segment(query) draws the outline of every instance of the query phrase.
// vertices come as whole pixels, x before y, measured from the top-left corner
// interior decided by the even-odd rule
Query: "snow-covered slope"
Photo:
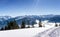
[[[33,37],[37,34],[46,30],[50,29],[52,27],[46,28],[48,27],[42,27],[38,28],[33,28],[23,29],[11,30],[4,31],[0,31],[0,37]]]
[[[54,27],[52,28],[47,30],[43,32],[37,34],[35,37],[60,37],[60,27]]]
[[[29,28],[22,29],[10,30],[4,31],[0,31],[0,37],[35,37],[37,35],[38,37],[38,33],[39,33],[43,32],[51,28],[53,28],[55,27],[51,25],[47,25],[47,22],[46,25],[44,21],[43,23],[45,24],[45,27],[41,27]],[[38,23],[40,21],[35,21]],[[38,24],[35,25],[38,26]]]

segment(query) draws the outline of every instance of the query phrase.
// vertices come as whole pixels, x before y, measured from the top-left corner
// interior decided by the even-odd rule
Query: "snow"
[[[51,24],[53,25],[49,25],[46,21],[44,24],[45,27],[41,27],[29,28],[20,29],[12,30],[0,31],[0,37],[47,37],[48,36],[49,37],[48,33],[52,33],[50,34],[51,36],[55,33],[51,34],[53,33],[51,32],[57,28],[53,26],[54,23]],[[40,21],[36,20],[38,21],[36,25],[37,26],[38,26],[38,22]],[[60,30],[59,29],[59,31],[60,31]]]
[[[45,27],[42,27],[38,28],[31,28],[25,29],[27,28],[23,29],[11,30],[4,31],[0,31],[0,37],[33,37],[37,34],[46,30],[50,29],[50,26],[49,28]]]
[[[0,37],[38,37],[38,36],[42,36],[45,37],[45,35],[48,36],[48,33],[50,33],[51,31],[54,30],[55,28],[54,26],[51,26],[51,25],[45,25],[45,27],[37,27],[37,28],[25,28],[25,29],[7,30],[7,31],[0,31]],[[52,28],[54,28],[52,29]],[[44,32],[42,33],[42,32]],[[47,30],[47,31],[46,31]],[[46,33],[47,32],[47,33]],[[44,35],[44,36],[43,35]]]
[[[58,28],[57,28],[54,30],[49,34],[50,36],[51,37],[60,37],[60,27]]]
[[[52,28],[47,30],[41,33],[39,33],[34,37],[60,37],[60,27],[54,27]]]

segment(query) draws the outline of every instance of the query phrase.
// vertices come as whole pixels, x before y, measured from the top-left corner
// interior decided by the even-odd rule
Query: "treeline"
[[[19,27],[15,20],[11,21],[6,23],[8,24],[6,26],[1,28],[0,30],[8,30],[15,29],[19,29]]]
[[[16,21],[17,20],[14,20],[6,23],[8,24],[6,26],[1,28],[0,30],[7,30],[18,29],[26,28],[30,28],[29,24],[28,27],[26,27],[25,22],[26,21],[22,21],[22,25],[21,23],[20,28],[19,26]],[[38,25],[40,26],[38,27],[42,27],[41,22],[41,20]],[[34,27],[34,24],[30,25],[33,27]]]

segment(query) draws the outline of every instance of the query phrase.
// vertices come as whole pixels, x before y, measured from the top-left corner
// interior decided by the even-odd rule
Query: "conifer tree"
[[[60,24],[59,25],[60,27]]]
[[[29,24],[30,24],[29,20],[27,20],[28,27],[26,28],[30,28]]]
[[[3,26],[0,30],[4,30]]]
[[[7,23],[7,27],[5,27],[5,29],[9,29],[7,30],[14,29],[18,29],[19,27],[16,21],[14,20],[15,21],[11,21]]]
[[[35,24],[34,20],[32,23],[32,27],[34,27],[34,22]]]
[[[55,27],[57,27],[58,26],[55,22]]]
[[[40,20],[39,23],[39,27],[42,27],[42,24]]]
[[[25,21],[22,21],[21,28],[25,28]]]

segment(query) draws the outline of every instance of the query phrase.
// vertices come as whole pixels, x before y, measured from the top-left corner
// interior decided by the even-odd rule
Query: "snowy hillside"
[[[29,28],[25,29],[27,28],[23,29],[10,30],[4,31],[0,31],[0,37],[34,37],[39,33],[43,32],[49,29],[54,27],[55,26],[45,25],[45,27],[41,27]],[[37,22],[38,24],[38,21]]]
[[[43,32],[47,30],[51,30],[50,29],[55,27],[51,25],[47,25],[47,21],[45,21],[42,23],[46,25],[43,25],[46,27],[38,27],[37,28],[38,24],[35,25],[35,28],[26,28],[22,29],[10,30],[4,31],[0,31],[0,37],[38,37],[42,31]],[[40,21],[37,20],[36,22],[38,23]],[[54,24],[53,22],[52,24]],[[42,33],[42,34],[43,34],[44,33]]]
[[[60,27],[55,27],[51,25],[45,25],[45,27],[40,27],[32,28],[28,28],[20,29],[12,30],[0,31],[0,37],[56,37],[60,35],[59,32],[60,34]],[[58,33],[57,34],[57,32],[58,32]]]
[[[22,29],[12,30],[4,31],[0,31],[0,37],[33,37],[37,34],[46,30],[50,29],[50,26],[49,28],[45,27],[41,27],[43,28],[34,28]]]
[[[42,25],[43,25],[43,27],[38,27],[38,24],[39,24],[39,20],[36,20],[37,24],[34,25],[34,28],[24,28],[25,29],[7,30],[7,31],[0,31],[0,37],[57,37],[58,36],[59,37],[60,34],[59,33],[60,33],[60,30],[59,27],[54,27],[55,26],[55,23],[50,23],[50,22],[48,22],[48,20],[42,21]],[[57,33],[57,32],[59,32]],[[56,35],[58,35],[56,36]],[[58,28],[58,29],[57,29]]]
[[[50,29],[49,29],[43,32],[37,34],[35,37],[60,37],[60,27],[55,27]]]
[[[52,21],[59,22],[60,19],[59,17],[60,17],[60,15],[59,16],[58,15],[28,15],[28,16],[26,15],[26,16],[16,16],[16,17],[12,17],[12,16],[0,16],[0,28],[3,27],[7,25],[7,20],[9,22],[9,21],[13,21],[15,19],[18,25],[21,25],[22,24],[22,20],[25,20],[25,23],[28,24],[28,21],[29,21],[29,25],[36,24],[36,22],[34,21],[39,20],[40,21],[50,20],[48,22],[52,22]],[[56,21],[55,20],[54,18],[56,18]],[[59,18],[59,21],[58,18]],[[57,18],[56,17],[57,17]],[[52,19],[52,20],[51,20]]]

